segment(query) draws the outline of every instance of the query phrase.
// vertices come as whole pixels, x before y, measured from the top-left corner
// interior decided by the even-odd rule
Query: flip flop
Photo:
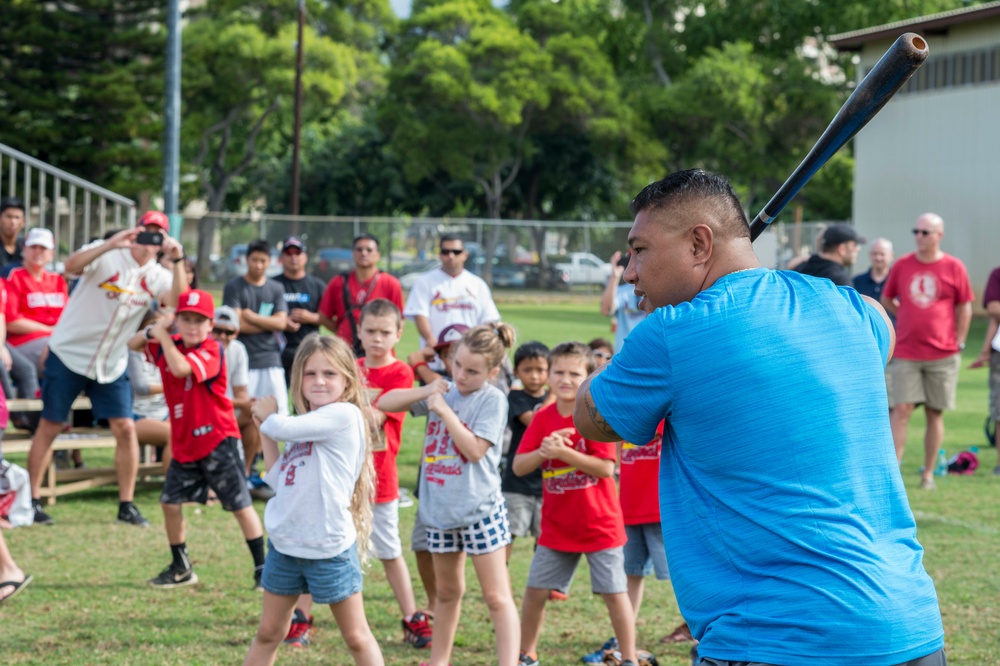
[[[22,590],[33,581],[33,576],[27,574],[21,582],[11,581],[6,581],[0,582],[0,590],[6,587],[14,587],[13,592],[1,598],[0,599],[0,604],[8,601],[17,595]]]
[[[687,623],[684,623],[679,626],[670,634],[660,639],[660,643],[665,644],[673,644],[677,643],[690,642],[694,640]]]

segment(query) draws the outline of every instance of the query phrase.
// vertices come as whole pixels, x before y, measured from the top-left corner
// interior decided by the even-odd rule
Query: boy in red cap
[[[172,456],[160,500],[173,561],[160,575],[148,581],[151,586],[169,589],[195,584],[198,580],[187,552],[182,504],[186,502],[206,503],[210,487],[215,492],[224,509],[233,513],[243,532],[254,560],[254,587],[259,589],[264,560],[263,529],[246,485],[239,439],[240,435],[230,400],[226,397],[227,379],[222,345],[210,336],[213,324],[214,306],[211,294],[200,290],[190,290],[180,295],[174,323],[167,316],[135,335],[129,342],[129,347],[137,352],[144,349],[148,360],[160,368],[165,396],[170,414]],[[176,324],[178,334],[170,335],[171,324]]]

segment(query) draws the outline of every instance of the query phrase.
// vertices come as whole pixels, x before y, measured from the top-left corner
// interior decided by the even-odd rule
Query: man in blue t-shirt
[[[582,436],[605,441],[650,441],[660,420],[665,418],[659,485],[663,535],[678,605],[699,644],[702,663],[725,665],[731,663],[936,666],[945,664],[941,618],[933,583],[922,566],[922,552],[897,465],[885,405],[884,365],[894,346],[894,333],[881,306],[852,289],[793,272],[763,270],[752,249],[746,217],[729,183],[722,176],[694,170],[676,173],[645,188],[631,204],[636,218],[628,239],[633,255],[625,274],[649,316],[633,330],[620,353],[581,387],[574,418]]]

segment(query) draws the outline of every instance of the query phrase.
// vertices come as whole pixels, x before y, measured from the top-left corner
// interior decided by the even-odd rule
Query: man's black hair
[[[258,239],[248,244],[246,256],[249,257],[252,253],[257,252],[263,253],[269,257],[271,256],[271,245],[264,239]]]
[[[22,199],[15,197],[8,197],[0,201],[0,213],[9,208],[18,208],[25,214],[25,205]]]
[[[439,247],[443,246],[444,242],[461,242],[464,249],[464,241],[459,235],[450,233],[441,235],[439,241]]]
[[[363,232],[356,236],[352,241],[352,250],[360,240],[370,240],[374,242],[377,250],[379,247],[379,242],[377,238],[373,235],[367,232]]]
[[[749,237],[749,224],[739,199],[728,180],[722,175],[698,169],[691,169],[672,173],[663,179],[647,185],[631,202],[630,210],[634,216],[646,209],[658,210],[689,202],[696,199],[713,202],[721,206],[719,221],[725,223],[737,237],[742,236]]]
[[[515,352],[514,357],[513,365],[515,369],[524,361],[539,358],[548,359],[549,348],[539,341],[529,341],[519,346]]]

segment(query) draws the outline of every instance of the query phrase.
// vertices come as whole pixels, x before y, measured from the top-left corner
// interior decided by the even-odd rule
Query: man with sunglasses
[[[449,325],[462,324],[471,327],[501,320],[488,285],[481,278],[463,268],[468,257],[462,238],[455,235],[447,234],[440,237],[440,256],[441,266],[426,272],[418,278],[409,294],[403,312],[405,317],[413,320],[423,341],[425,355],[434,371],[444,367],[435,359],[434,345],[442,331]]]
[[[319,321],[329,330],[334,332],[349,344],[359,358],[364,355],[358,335],[361,310],[366,303],[380,298],[388,300],[402,310],[403,305],[402,288],[397,278],[379,270],[378,263],[381,257],[377,238],[369,233],[361,233],[352,241],[352,255],[354,270],[333,277],[327,285],[319,309]]]
[[[897,459],[902,460],[910,417],[916,405],[923,404],[926,417],[924,464],[920,486],[925,489],[934,489],[933,474],[944,434],[943,410],[954,409],[958,373],[972,315],[973,289],[963,262],[939,249],[945,228],[942,218],[934,213],[925,213],[918,218],[913,230],[917,251],[900,258],[892,268],[883,289],[881,301],[888,312],[896,317],[897,340],[892,371],[893,392],[890,417]]]
[[[284,289],[288,315],[285,331],[286,345],[282,351],[281,361],[284,368],[286,384],[290,386],[292,363],[296,352],[303,339],[308,335],[319,331],[320,319],[318,310],[326,286],[322,280],[305,272],[308,259],[306,246],[301,239],[295,236],[289,236],[283,241],[280,257],[283,273],[274,278]]]

